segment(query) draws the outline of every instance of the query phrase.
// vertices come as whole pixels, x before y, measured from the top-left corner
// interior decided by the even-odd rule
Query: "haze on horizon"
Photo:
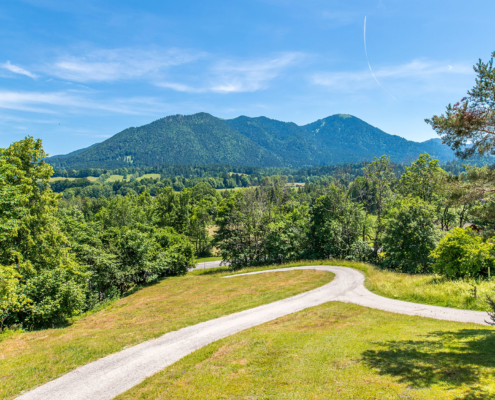
[[[437,136],[423,119],[442,112],[447,104],[459,100],[474,83],[473,65],[480,57],[486,61],[493,50],[491,20],[495,10],[495,3],[459,0],[430,2],[423,0],[405,2],[396,0],[356,1],[351,5],[344,1],[294,0],[211,1],[206,3],[195,0],[173,2],[94,0],[65,2],[53,0],[4,0],[0,6],[0,148],[29,135],[42,138],[47,152],[53,155],[65,153],[100,142],[130,126],[140,126],[167,115],[206,112],[221,118],[234,118],[240,115],[263,116],[302,125],[338,113],[351,114],[388,133],[420,142]],[[363,20],[367,18],[367,51],[374,74],[392,97],[378,85],[369,70],[363,44]]]

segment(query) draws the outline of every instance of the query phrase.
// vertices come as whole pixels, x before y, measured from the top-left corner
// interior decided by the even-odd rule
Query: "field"
[[[490,327],[398,315],[348,304],[332,302],[281,318],[237,334],[200,349],[117,398],[122,399],[441,399],[495,399],[495,335]],[[177,329],[277,300],[323,285],[332,279],[331,274],[319,271],[296,271],[239,277],[233,280],[219,279],[229,273],[226,267],[213,270],[194,271],[184,277],[168,278],[155,285],[146,287],[91,314],[76,320],[69,327],[33,332],[4,334],[0,343],[0,378],[9,384],[0,387],[0,398],[12,399],[22,391],[53,379],[74,368],[124,348]],[[492,293],[494,282],[454,282],[427,275],[414,276],[381,270],[369,264],[331,260],[304,261],[271,267],[275,268],[315,264],[352,266],[364,272],[368,289],[385,296],[404,300],[462,308],[486,310],[483,299],[474,300],[469,284],[476,283],[480,294]],[[256,267],[237,272],[264,270],[270,267]],[[199,261],[213,261],[214,257]]]
[[[398,315],[348,304],[332,302],[275,320],[216,342],[193,353],[116,398],[120,400],[140,399],[292,399],[463,399],[495,399],[495,336],[491,328],[468,324],[454,323],[423,318]]]
[[[137,178],[136,180],[139,181],[146,178],[156,179],[160,179],[161,175],[159,174],[145,174],[142,176]]]
[[[284,272],[267,276],[255,275],[236,280],[219,279],[227,273],[221,272],[213,275],[202,274],[198,271],[186,276],[166,279],[155,285],[144,288],[129,296],[115,302],[100,311],[79,319],[70,326],[63,328],[24,333],[2,334],[0,344],[0,399],[12,399],[22,391],[51,380],[77,367],[130,346],[181,328],[295,295],[322,285],[330,281],[334,275],[320,271],[302,271]]]
[[[123,181],[123,175],[110,175],[110,177],[105,181],[106,183],[119,181]]]
[[[70,180],[74,180],[77,178],[73,178],[57,177],[51,177],[50,180],[50,182],[53,182],[61,180],[66,180],[66,179]],[[99,178],[95,177],[89,177],[85,178],[92,182],[96,181]]]

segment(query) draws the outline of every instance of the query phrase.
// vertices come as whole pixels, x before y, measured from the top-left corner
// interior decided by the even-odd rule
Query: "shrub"
[[[456,228],[452,230],[440,241],[438,247],[430,254],[435,260],[433,266],[433,270],[437,273],[451,278],[472,277],[476,277],[487,274],[487,268],[494,266],[494,246],[490,243],[483,243],[481,237],[475,236],[473,232],[460,228]]]

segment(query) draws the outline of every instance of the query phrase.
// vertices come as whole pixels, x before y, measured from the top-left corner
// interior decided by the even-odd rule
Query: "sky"
[[[480,59],[487,61],[495,49],[493,25],[495,2],[487,0],[355,0],[351,1],[315,0],[181,0],[141,1],[119,0],[1,0],[0,5],[0,148],[29,135],[43,140],[44,148],[50,155],[63,154],[100,142],[131,126],[140,126],[169,115],[206,112],[221,118],[234,118],[241,115],[262,116],[303,125],[337,113],[351,114],[387,132],[416,141],[424,141],[437,136],[424,119],[444,112],[446,106],[461,99],[474,84],[475,76],[472,66]],[[364,42],[364,18],[366,22],[366,56]]]

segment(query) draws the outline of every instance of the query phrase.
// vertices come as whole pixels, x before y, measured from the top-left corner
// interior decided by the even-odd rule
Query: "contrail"
[[[386,92],[396,101],[397,101],[395,97],[388,91],[383,87],[376,77],[371,67],[368,56],[367,52],[366,41],[366,17],[365,15],[364,24],[364,44],[365,52],[369,68],[372,75],[375,80],[382,89]]]

